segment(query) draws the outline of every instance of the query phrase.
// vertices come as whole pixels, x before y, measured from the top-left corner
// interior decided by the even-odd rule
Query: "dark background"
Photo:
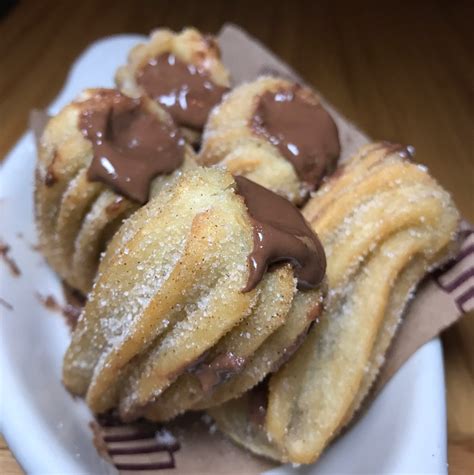
[[[474,1],[356,1],[352,2],[324,1],[225,1],[144,0],[0,1],[0,157],[4,156],[25,130],[28,113],[32,107],[45,107],[57,95],[75,58],[94,40],[109,35],[132,32],[146,34],[158,25],[176,29],[191,25],[207,32],[217,32],[224,22],[235,22],[259,39],[293,67],[344,114],[375,139],[385,139],[414,145],[417,151],[416,160],[428,165],[433,174],[453,195],[464,215],[474,223],[474,139],[473,135],[474,113],[473,95],[474,77]],[[471,315],[443,336],[448,394],[449,457],[451,474],[471,473],[474,466],[474,411],[472,401],[474,390],[474,320]],[[0,473],[18,473],[8,452],[0,440]]]

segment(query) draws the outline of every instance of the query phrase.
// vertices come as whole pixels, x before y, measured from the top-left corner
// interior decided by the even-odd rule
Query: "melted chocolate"
[[[209,364],[203,364],[193,371],[199,380],[202,388],[206,393],[214,387],[223,382],[233,375],[241,371],[245,362],[244,358],[237,356],[231,352],[227,352],[218,356]]]
[[[171,173],[182,164],[184,157],[184,140],[176,126],[162,122],[153,114],[146,110],[141,99],[132,99],[115,90],[102,89],[92,97],[81,104],[82,110],[79,121],[79,126],[85,138],[92,142],[94,156],[88,171],[88,179],[105,183],[118,193],[140,203],[144,203],[148,200],[150,184],[153,178],[158,175]]]
[[[258,284],[269,266],[276,263],[288,262],[293,266],[299,289],[311,289],[316,287],[324,278],[326,267],[326,260],[324,250],[317,236],[307,223],[298,209],[287,200],[257,184],[241,176],[236,176],[235,180],[237,184],[237,193],[243,197],[253,222],[254,232],[254,244],[252,253],[248,257],[250,272],[247,284],[242,292],[247,292],[255,288]]]
[[[217,85],[210,78],[208,73],[201,67],[185,63],[172,54],[164,53],[150,60],[137,74],[136,78],[137,82],[149,96],[166,108],[178,124],[197,130],[202,130],[212,107],[219,103],[224,93],[228,91],[228,88]]]
[[[264,137],[279,150],[286,159],[291,162],[299,178],[313,189],[317,187],[323,178],[335,169],[340,152],[340,146],[337,127],[330,114],[301,87],[296,86],[288,90],[283,90],[275,92],[266,91],[259,99],[253,116],[251,120],[251,126],[256,134]]]

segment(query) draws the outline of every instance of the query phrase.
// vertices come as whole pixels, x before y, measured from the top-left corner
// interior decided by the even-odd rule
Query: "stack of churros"
[[[110,413],[126,423],[142,417],[162,422],[188,411],[208,410],[225,434],[254,453],[284,462],[311,463],[354,417],[372,387],[409,299],[424,275],[450,257],[455,247],[459,215],[450,197],[412,157],[412,149],[387,143],[366,145],[347,162],[336,167],[341,149],[337,125],[309,88],[280,78],[262,77],[229,91],[230,81],[215,40],[192,29],[176,34],[162,29],[130,53],[128,63],[117,72],[117,89],[89,89],[49,121],[39,143],[35,201],[40,242],[47,260],[62,279],[88,297],[65,357],[63,371],[64,386],[73,394],[84,398],[94,414]]]

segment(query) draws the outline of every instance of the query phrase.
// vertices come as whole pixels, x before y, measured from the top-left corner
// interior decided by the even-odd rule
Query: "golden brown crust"
[[[57,116],[50,119],[40,139],[36,172],[35,195],[36,219],[41,249],[51,267],[70,285],[86,294],[90,290],[97,266],[100,254],[109,238],[111,229],[116,229],[124,219],[137,209],[138,205],[120,196],[101,183],[88,181],[87,171],[91,162],[93,153],[91,142],[85,139],[78,126],[79,115],[88,101],[100,100],[102,90],[88,89],[81,94],[78,99],[62,109]],[[167,113],[152,101],[144,100],[145,107],[161,121],[172,121]],[[152,194],[157,192],[164,184],[180,173],[178,169],[174,174],[158,177],[152,183]],[[188,146],[185,155],[185,162],[181,168],[182,170],[194,165],[194,154]]]
[[[212,411],[220,426],[233,438],[253,451],[284,461],[299,463],[312,463],[327,445],[352,418],[367,394],[384,360],[385,353],[400,321],[401,315],[416,285],[429,269],[445,260],[452,252],[460,216],[449,195],[428,174],[425,169],[403,158],[404,151],[387,144],[372,144],[365,147],[336,174],[314,197],[303,211],[322,240],[328,259],[327,275],[329,288],[327,305],[319,325],[312,330],[301,347],[288,363],[270,379],[265,426],[266,438],[261,435],[250,436],[243,431],[242,421],[248,415],[234,413],[243,410],[244,405],[232,402]],[[233,426],[231,420],[240,421]]]

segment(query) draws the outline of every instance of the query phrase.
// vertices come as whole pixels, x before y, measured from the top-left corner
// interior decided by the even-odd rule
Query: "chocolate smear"
[[[15,308],[9,302],[4,299],[0,297],[0,305],[1,305],[8,310],[12,311]]]
[[[99,181],[105,183],[118,193],[142,204],[148,200],[151,180],[158,175],[171,173],[181,165],[184,159],[184,140],[174,124],[163,122],[154,114],[146,109],[142,99],[133,99],[113,89],[98,89],[91,98],[81,103],[81,112],[79,120],[79,128],[86,139],[90,140],[93,146],[93,158],[88,171],[88,178],[92,181]]]
[[[166,53],[149,60],[147,64],[137,73],[136,80],[139,86],[151,97],[170,112],[177,124],[196,130],[202,130],[207,120],[210,110],[219,103],[223,95],[229,88],[218,85],[212,81],[208,73],[203,67],[183,62],[171,53]]]
[[[74,304],[70,303],[66,303],[65,305],[61,305],[56,299],[53,295],[42,295],[38,292],[36,295],[38,299],[45,308],[51,311],[59,313],[64,317],[67,324],[70,329],[74,330],[82,310],[82,306],[77,303]]]
[[[245,359],[230,352],[226,352],[214,358],[212,362],[208,364],[202,364],[195,369],[194,372],[198,379],[204,392],[208,392],[216,386],[230,378],[234,374],[238,373],[242,370],[245,363]]]
[[[21,272],[18,266],[14,260],[9,254],[11,249],[10,246],[4,243],[0,242],[0,256],[9,268],[10,272],[13,276],[17,277],[21,275]]]
[[[298,209],[286,199],[241,176],[235,176],[237,187],[236,192],[242,196],[253,222],[254,234],[254,247],[248,258],[250,271],[247,284],[242,292],[248,292],[255,288],[261,280],[270,265],[283,262],[288,262],[293,266],[299,289],[312,289],[317,287],[323,280],[326,268],[326,259],[323,247],[316,234],[310,227]]]
[[[323,178],[335,170],[340,152],[340,145],[337,127],[334,121],[330,115],[308,90],[299,86],[295,86],[290,89],[274,92],[266,91],[259,99],[251,123],[254,133],[267,139],[287,160],[291,162],[299,178],[313,190],[317,188]]]

